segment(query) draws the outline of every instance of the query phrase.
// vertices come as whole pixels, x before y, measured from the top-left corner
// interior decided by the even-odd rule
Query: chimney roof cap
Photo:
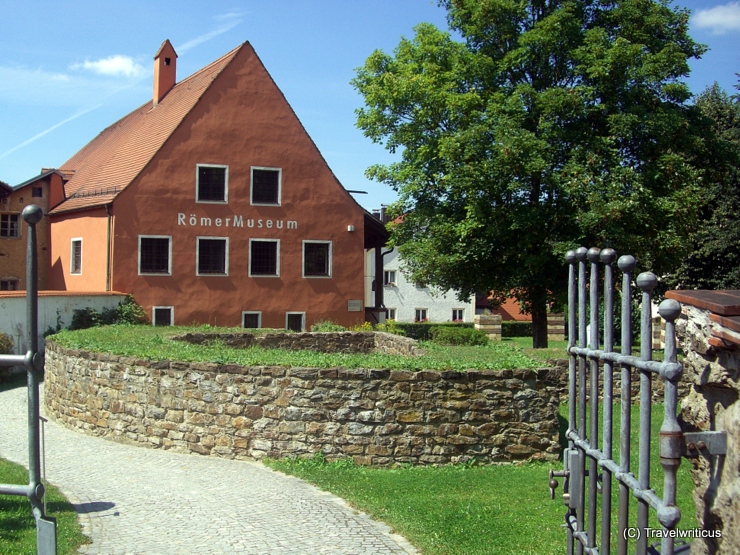
[[[164,54],[174,55],[176,59],[178,56],[176,52],[168,38],[162,44],[158,50],[154,57],[155,60]],[[167,50],[172,52],[166,52]]]

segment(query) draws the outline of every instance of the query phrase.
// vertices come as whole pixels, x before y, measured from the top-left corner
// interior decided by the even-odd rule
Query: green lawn
[[[331,367],[372,368],[399,370],[449,370],[534,368],[542,366],[542,362],[524,354],[517,344],[492,341],[486,347],[443,346],[430,342],[421,342],[420,346],[426,351],[426,355],[417,357],[379,354],[359,354],[321,353],[310,351],[254,348],[245,349],[231,348],[217,342],[207,345],[195,345],[180,341],[171,340],[170,336],[187,332],[227,332],[236,330],[223,328],[199,328],[136,326],[102,326],[83,330],[59,332],[50,339],[66,347],[135,357],[140,359],[209,362],[225,364],[290,366],[327,368]]]
[[[555,500],[549,500],[548,473],[549,468],[562,469],[562,464],[536,464],[469,467],[469,466],[417,467],[389,469],[360,467],[346,461],[327,463],[316,458],[308,460],[290,460],[266,461],[272,468],[297,476],[341,497],[357,508],[386,523],[410,541],[426,555],[522,554],[551,555],[565,552],[565,531],[561,526],[565,509],[561,500],[562,481]],[[690,465],[684,460],[679,470],[678,504],[684,515],[678,527],[691,528],[696,526],[691,490]],[[662,419],[662,405],[655,405],[653,416],[653,459],[651,474],[657,494],[662,494],[662,469],[659,464],[657,435]],[[567,406],[561,408],[561,423],[564,432]],[[631,520],[635,518],[636,506],[633,502],[630,509]],[[637,468],[637,453],[633,451],[633,469]],[[637,407],[633,407],[633,424],[637,422]],[[615,483],[613,506],[617,507]],[[633,443],[638,440],[633,430]],[[654,511],[650,512],[655,523]],[[617,409],[615,419],[619,421]]]

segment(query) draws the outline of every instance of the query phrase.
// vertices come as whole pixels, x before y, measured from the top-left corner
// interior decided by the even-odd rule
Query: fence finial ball
[[[597,263],[599,262],[600,254],[600,249],[596,247],[593,247],[588,250],[587,255],[589,261],[593,263]]]
[[[665,299],[660,303],[659,308],[659,313],[661,317],[667,321],[673,321],[679,317],[681,313],[681,306],[679,302],[674,299]]]
[[[581,262],[586,260],[587,253],[587,249],[584,247],[579,247],[575,252],[577,260],[581,261]]]
[[[656,276],[651,272],[644,272],[639,274],[636,280],[638,287],[642,290],[648,292],[653,290],[657,285],[658,281]]]
[[[616,258],[616,251],[611,248],[606,248],[601,251],[600,256],[602,263],[607,264],[612,264]]]
[[[619,268],[622,272],[631,272],[635,268],[636,264],[636,259],[631,255],[624,255],[619,258],[617,263]]]
[[[44,215],[42,209],[38,205],[32,204],[25,207],[22,212],[22,216],[25,221],[30,225],[34,225],[38,223],[42,220]]]
[[[572,264],[576,262],[576,254],[574,250],[568,250],[565,256],[565,259],[567,263]]]

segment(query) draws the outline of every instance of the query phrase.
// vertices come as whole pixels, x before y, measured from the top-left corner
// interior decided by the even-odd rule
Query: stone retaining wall
[[[417,372],[370,369],[257,367],[164,361],[154,362],[67,349],[49,341],[46,350],[45,399],[48,414],[67,425],[95,435],[182,452],[236,458],[306,456],[321,451],[330,459],[351,456],[357,464],[386,465],[400,463],[433,464],[465,462],[474,459],[487,463],[534,459],[558,459],[558,375],[552,370],[524,370],[449,372]]]

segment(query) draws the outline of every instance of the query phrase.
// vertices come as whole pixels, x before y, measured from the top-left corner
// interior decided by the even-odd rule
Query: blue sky
[[[176,1],[127,0],[123,2],[80,0],[57,2],[38,0],[12,1],[0,0],[0,179],[14,186],[38,174],[42,168],[59,166],[107,126],[151,98],[153,56],[164,39],[170,39],[178,53],[178,80],[186,77],[248,39],[337,176],[347,189],[367,190],[368,194],[354,196],[367,209],[395,200],[394,191],[364,178],[364,170],[373,163],[387,163],[393,159],[381,146],[370,143],[355,126],[355,111],[363,101],[348,82],[375,48],[391,52],[402,36],[412,37],[415,24],[428,21],[446,29],[445,13],[434,0],[304,0]],[[680,0],[672,5],[692,9],[691,34],[696,41],[708,45],[711,50],[700,60],[693,62],[689,85],[696,94],[715,81],[732,93],[740,67],[740,0]]]

